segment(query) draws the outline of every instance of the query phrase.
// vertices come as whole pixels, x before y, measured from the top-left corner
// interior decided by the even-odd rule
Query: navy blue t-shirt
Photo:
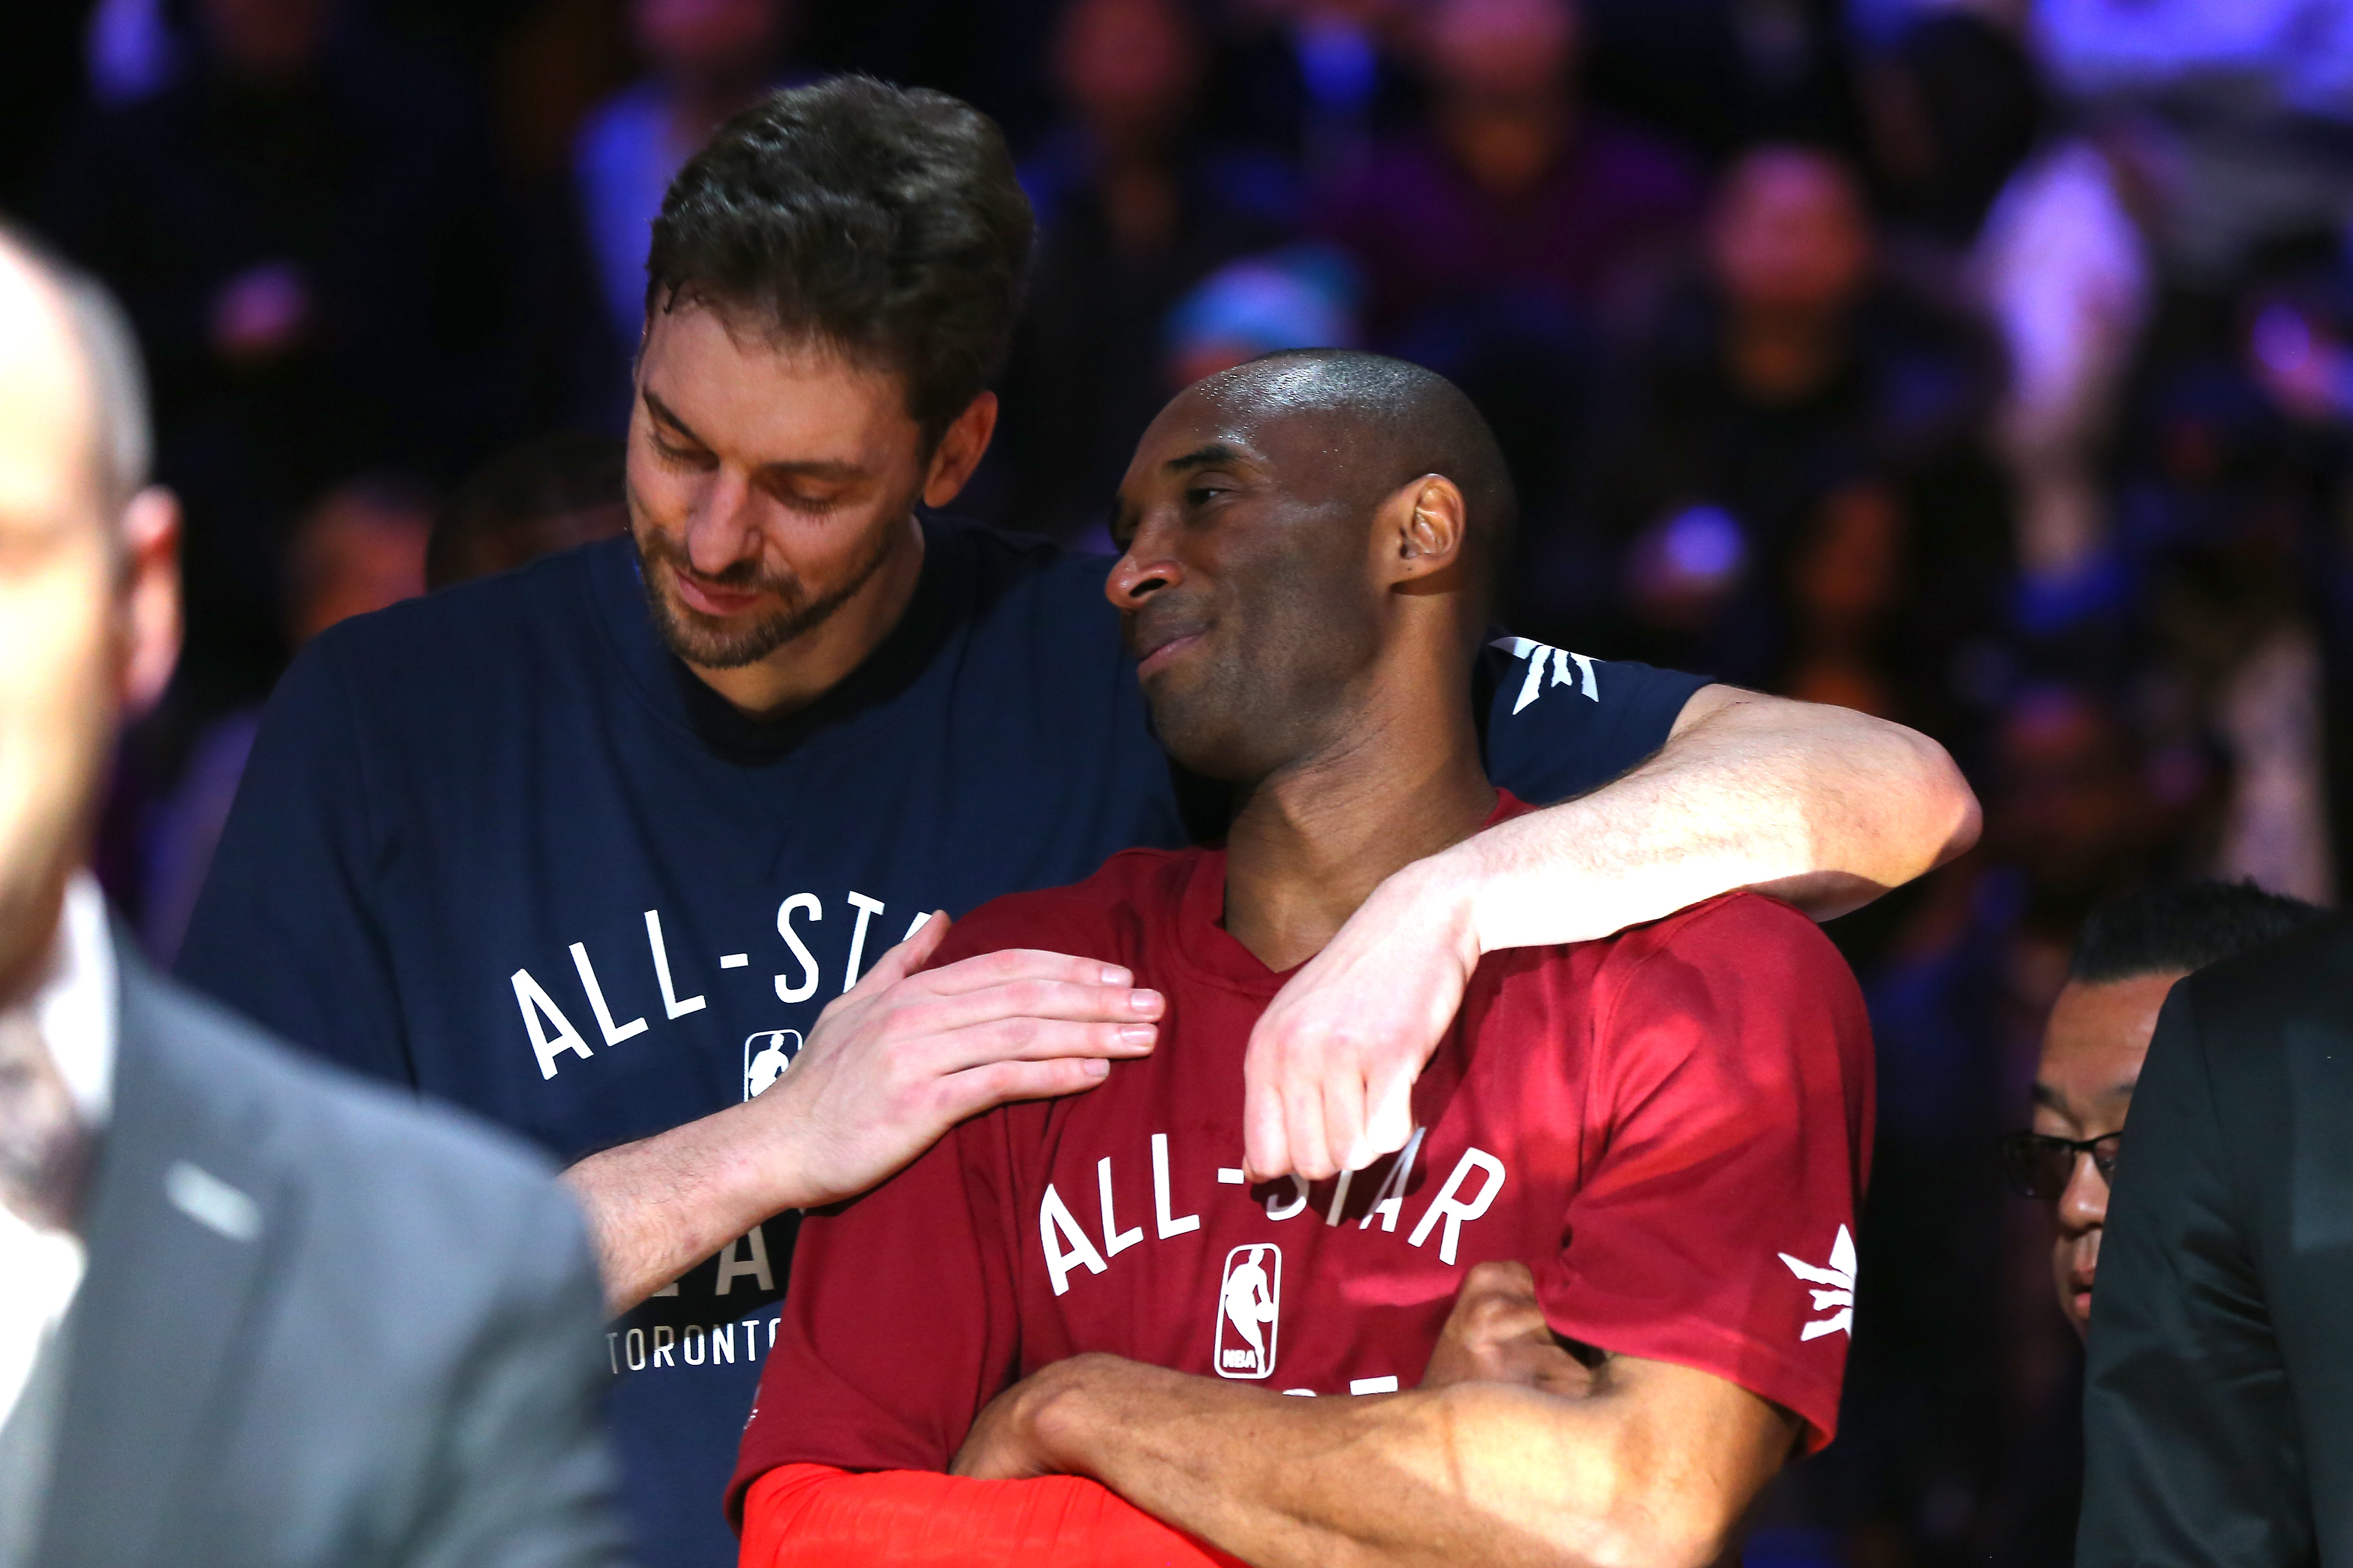
[[[909,612],[866,663],[812,707],[773,725],[748,721],[665,650],[650,626],[630,543],[611,541],[337,626],[298,658],[273,696],[179,963],[183,976],[311,1051],[463,1106],[537,1140],[564,1162],[739,1104],[773,1080],[826,1005],[934,907],[958,915],[1001,893],[1079,881],[1118,849],[1183,843],[1189,800],[1150,735],[1134,671],[1101,586],[1107,563],[955,522],[926,521],[927,555]],[[721,1502],[785,1286],[795,1219],[785,1215],[755,1230],[617,1322],[607,1338],[628,1505],[648,1564],[721,1568],[735,1560]],[[1525,800],[1552,802],[1606,783],[1657,749],[1700,679],[1504,637],[1483,655],[1480,684],[1490,773]]]

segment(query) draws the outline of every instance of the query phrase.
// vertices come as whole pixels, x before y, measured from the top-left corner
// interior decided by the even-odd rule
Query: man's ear
[[[172,490],[152,486],[133,496],[121,515],[120,616],[121,656],[119,696],[127,719],[147,713],[161,698],[174,669],[183,640],[179,555],[181,508]]]
[[[1400,584],[1431,577],[1457,564],[1461,558],[1466,529],[1465,505],[1461,491],[1450,479],[1433,474],[1421,477],[1397,490],[1384,505],[1381,533],[1386,553],[1390,559],[1390,581]]]
[[[980,393],[946,429],[934,453],[922,494],[925,504],[935,508],[947,504],[960,492],[980,463],[989,443],[998,414],[998,400],[991,390]]]

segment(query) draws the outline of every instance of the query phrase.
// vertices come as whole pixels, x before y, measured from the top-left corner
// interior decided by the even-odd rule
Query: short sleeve
[[[175,967],[178,977],[307,1050],[380,1079],[407,1085],[415,1083],[392,967],[371,898],[382,850],[370,822],[363,737],[335,652],[340,641],[332,631],[307,648],[282,678],[267,708]]]
[[[1867,1173],[1872,1102],[1872,1052],[1863,1004],[1843,960],[1810,921],[1788,907],[1754,894],[1733,894],[1622,938],[1600,973],[1588,1103],[1603,1108],[1598,1155],[1567,1209],[1564,1249],[1537,1270],[1538,1296],[1557,1332],[1614,1352],[1673,1363],[1718,1375],[1800,1415],[1810,1452],[1832,1436],[1852,1319],[1857,1258],[1852,1234]]]
[[[1631,663],[1602,660],[1522,637],[1498,636],[1482,650],[1478,679],[1485,760],[1490,778],[1522,799],[1539,805],[1557,803],[1609,784],[1660,750],[1692,695],[1712,682],[1706,678]]]
[[[809,1213],[802,1221],[776,1345],[763,1369],[756,1405],[744,1437],[727,1506],[739,1519],[744,1493],[760,1476],[783,1464],[809,1463],[852,1470],[946,1470],[982,1407],[1014,1380],[1020,1341],[1008,1163],[1004,1115],[995,1111],[964,1124],[885,1184],[838,1208]]]

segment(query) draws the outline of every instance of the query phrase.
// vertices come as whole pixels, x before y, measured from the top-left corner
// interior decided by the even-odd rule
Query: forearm
[[[1915,731],[1852,711],[1710,688],[1693,701],[1704,705],[1651,761],[1603,790],[1495,826],[1400,875],[1456,889],[1479,952],[1599,938],[1736,889],[1755,889],[1787,900],[1820,920],[1845,912],[1953,858],[1976,840],[1978,804],[1943,748]]]
[[[1460,1563],[1701,1565],[1714,1561],[1747,1497],[1724,1500],[1661,1482],[1660,1452],[1604,1401],[1577,1402],[1490,1382],[1385,1397],[1299,1399],[1124,1363],[1100,1363],[1048,1395],[1037,1417],[1040,1448],[1062,1468],[1097,1479],[1146,1511],[1264,1568],[1345,1563],[1389,1568],[1457,1568]]]
[[[584,1212],[596,1249],[609,1311],[624,1312],[773,1215],[830,1199],[799,1177],[800,1165],[789,1149],[774,1141],[748,1137],[748,1102],[651,1137],[587,1156],[563,1173]]]

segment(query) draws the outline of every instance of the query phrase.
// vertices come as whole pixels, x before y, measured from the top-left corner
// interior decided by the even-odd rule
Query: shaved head
[[[61,326],[70,342],[68,374],[74,378],[91,470],[107,510],[118,508],[146,483],[152,461],[152,442],[145,377],[136,339],[120,306],[100,284],[21,232],[0,222],[0,283],[18,307],[10,316],[17,331],[36,334]]]
[[[1410,480],[1431,473],[1450,479],[1463,494],[1468,527],[1464,554],[1482,617],[1517,525],[1517,500],[1501,448],[1489,424],[1466,395],[1447,378],[1409,362],[1355,350],[1303,349],[1272,353],[1197,383],[1188,392],[1213,403],[1247,427],[1259,428],[1271,422],[1311,422],[1329,455],[1317,480],[1332,487],[1333,499],[1360,502],[1365,510]]]

